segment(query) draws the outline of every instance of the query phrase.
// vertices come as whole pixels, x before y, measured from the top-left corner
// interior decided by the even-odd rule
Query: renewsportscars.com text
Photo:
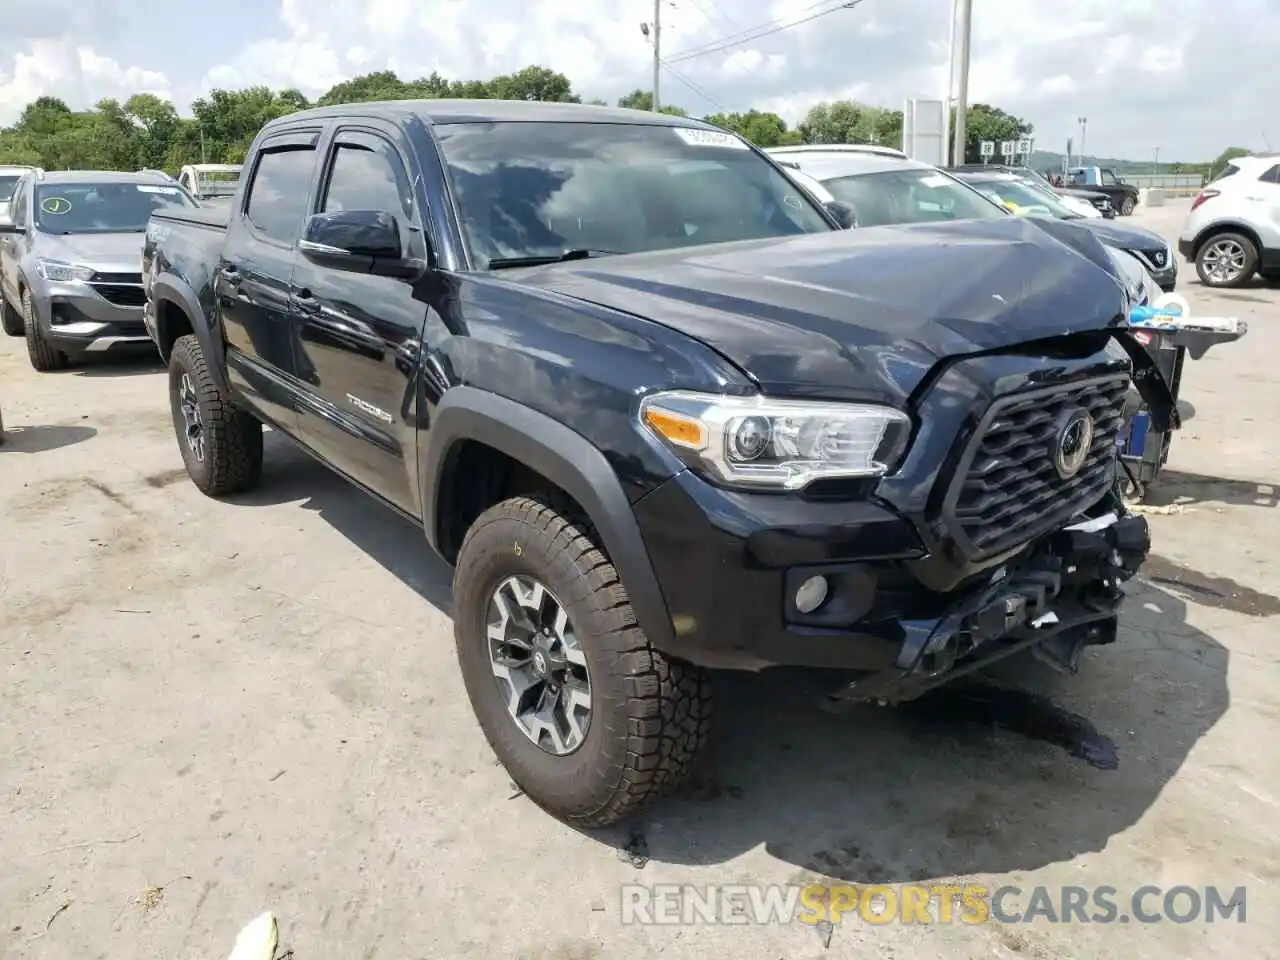
[[[1054,924],[1091,923],[1185,924],[1246,921],[1246,888],[1141,886],[1125,894],[1110,886],[1019,887],[970,884],[896,885],[705,885],[660,884],[651,886],[625,885],[621,892],[621,922],[627,924],[653,925],[819,923],[861,922],[871,924],[1010,924],[1044,922]]]

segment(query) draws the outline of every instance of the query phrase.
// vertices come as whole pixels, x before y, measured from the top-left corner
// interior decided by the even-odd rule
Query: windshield
[[[495,122],[439,125],[435,129],[452,183],[464,232],[477,267],[488,268],[490,261],[555,257],[573,249],[598,253],[627,253],[836,230],[801,190],[736,137],[720,132],[645,124]]]
[[[0,203],[8,203],[11,199],[20,178],[20,175],[0,175]]]
[[[1014,212],[1026,216],[1038,216],[1062,219],[1076,219],[1080,216],[1067,207],[1054,195],[1024,182],[1015,180],[1003,180],[999,181],[973,181],[974,187],[997,203],[1013,205]]]
[[[240,171],[227,171],[223,172],[202,172],[198,174],[198,186],[199,194],[203,197],[228,197],[234,195],[240,176]]]
[[[851,204],[855,209],[860,227],[945,221],[965,219],[988,219],[1007,215],[1003,209],[994,205],[964,184],[942,173],[928,169],[909,169],[857,175],[826,180],[822,183],[836,199]]]
[[[123,181],[106,183],[67,183],[45,184],[36,187],[34,198],[35,224],[42,232],[53,234],[117,233],[144,232],[149,218],[154,211],[173,205],[190,207],[195,205],[178,186]]]

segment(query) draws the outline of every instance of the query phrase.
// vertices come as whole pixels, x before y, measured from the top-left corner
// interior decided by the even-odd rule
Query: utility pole
[[[653,57],[653,73],[652,102],[651,109],[656,113],[660,108],[660,81],[661,67],[660,34],[661,30],[660,21],[660,13],[662,0],[654,0],[654,7],[652,31]]]
[[[1158,146],[1153,148],[1153,181],[1159,179],[1159,155],[1160,149]],[[1158,186],[1158,183],[1153,182],[1152,186]]]
[[[956,22],[956,12],[954,2],[950,20],[947,67],[943,102],[945,106],[943,140],[944,160],[948,157],[950,152],[952,128],[952,112],[954,101]],[[948,165],[954,165],[958,162],[952,156]]]
[[[1077,118],[1080,129],[1080,149],[1078,161],[1078,165],[1082,167],[1085,165],[1085,159],[1086,155],[1085,151],[1087,127],[1087,116],[1081,116]]]
[[[203,127],[202,124],[199,129],[200,131],[201,159],[201,163],[203,164],[207,163],[205,141]]]
[[[965,149],[967,134],[968,87],[970,68],[970,48],[972,20],[972,0],[955,0],[953,28],[954,32],[953,55],[959,66],[959,78],[957,86],[952,163],[958,165],[965,162]]]

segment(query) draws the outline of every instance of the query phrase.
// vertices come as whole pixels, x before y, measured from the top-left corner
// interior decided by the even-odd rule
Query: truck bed
[[[224,206],[204,206],[196,208],[184,208],[172,207],[152,214],[151,219],[158,222],[187,224],[220,230],[225,230],[229,222],[230,214],[230,205]]]

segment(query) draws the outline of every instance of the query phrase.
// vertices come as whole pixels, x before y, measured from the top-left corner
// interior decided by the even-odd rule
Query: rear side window
[[[258,232],[267,237],[291,245],[300,235],[307,208],[308,193],[314,165],[315,149],[310,147],[293,147],[264,152],[260,155],[251,184],[246,215]]]
[[[373,210],[389,212],[411,223],[413,218],[413,201],[411,182],[397,153],[391,144],[379,138],[367,138],[367,143],[340,142],[335,150],[332,169],[322,210],[328,212],[347,210]]]

